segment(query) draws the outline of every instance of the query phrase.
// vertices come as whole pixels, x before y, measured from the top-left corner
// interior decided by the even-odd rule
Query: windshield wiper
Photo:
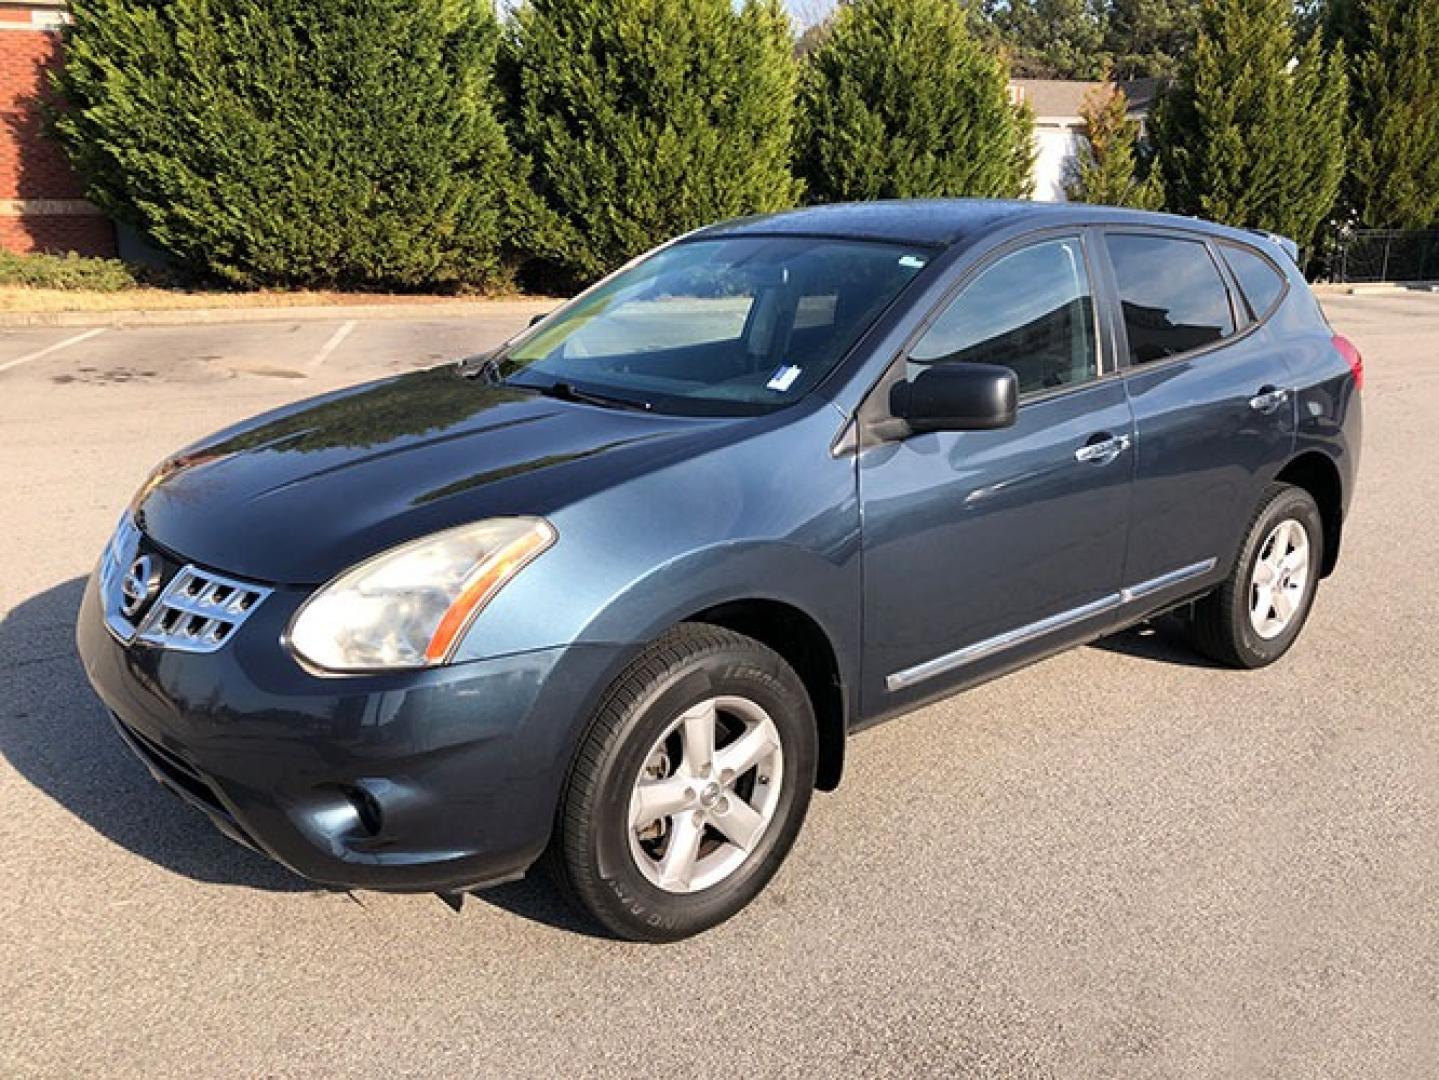
[[[544,396],[566,401],[589,404],[607,408],[618,408],[642,411],[652,411],[652,404],[647,401],[581,389],[566,381],[557,381],[543,386],[534,386],[526,384],[509,384],[527,389],[531,389]]]

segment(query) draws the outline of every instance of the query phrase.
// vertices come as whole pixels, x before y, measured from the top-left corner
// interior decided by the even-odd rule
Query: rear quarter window
[[[1115,273],[1129,347],[1130,364],[1140,365],[1191,352],[1234,335],[1236,328],[1227,286],[1205,242],[1169,236],[1121,233],[1108,234],[1106,244]]]
[[[1252,317],[1256,321],[1261,321],[1268,316],[1278,302],[1286,286],[1286,280],[1282,273],[1266,258],[1251,249],[1225,243],[1222,247],[1223,255],[1238,282]]]

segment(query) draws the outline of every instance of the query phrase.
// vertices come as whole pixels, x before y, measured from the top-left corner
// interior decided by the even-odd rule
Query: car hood
[[[181,558],[241,577],[269,583],[318,584],[378,551],[444,528],[495,515],[547,513],[634,474],[696,452],[743,421],[665,416],[560,401],[463,377],[454,368],[439,368],[360,386],[265,414],[200,441],[162,464],[134,500],[137,523],[153,541]]]

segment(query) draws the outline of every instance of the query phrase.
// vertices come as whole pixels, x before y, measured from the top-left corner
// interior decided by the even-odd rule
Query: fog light
[[[371,793],[361,787],[345,787],[341,789],[356,812],[360,825],[368,835],[375,836],[380,832],[383,825],[383,812],[379,803]]]

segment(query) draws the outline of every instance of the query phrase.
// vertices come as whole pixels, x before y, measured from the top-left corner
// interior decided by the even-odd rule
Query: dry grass
[[[154,288],[141,288],[107,292],[49,289],[9,286],[0,288],[0,312],[39,313],[142,311],[279,308],[326,306],[374,306],[432,304],[438,308],[489,301],[499,303],[540,299],[515,295],[487,298],[415,295],[361,294],[330,292],[232,292],[211,291],[191,292]]]

